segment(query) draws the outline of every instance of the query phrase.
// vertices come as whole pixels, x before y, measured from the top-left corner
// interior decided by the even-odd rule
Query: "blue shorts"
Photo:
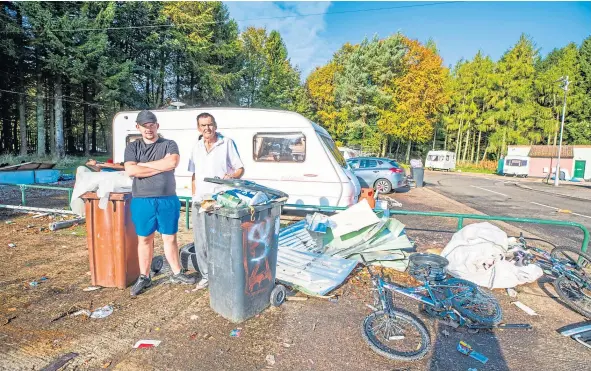
[[[131,202],[131,217],[135,227],[137,236],[148,237],[156,231],[162,234],[173,235],[178,232],[178,222],[180,215],[180,209],[181,205],[177,196],[167,196],[163,197],[133,198]]]

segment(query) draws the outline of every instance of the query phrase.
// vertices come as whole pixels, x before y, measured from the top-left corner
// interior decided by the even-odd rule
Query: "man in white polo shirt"
[[[192,151],[189,163],[188,170],[193,173],[192,183],[193,201],[193,207],[192,214],[195,249],[198,267],[202,276],[201,281],[197,283],[197,289],[208,287],[208,257],[204,214],[199,213],[200,204],[204,196],[213,194],[219,186],[213,183],[205,182],[204,178],[220,177],[225,179],[240,178],[244,172],[244,167],[239,155],[234,141],[216,132],[217,124],[214,117],[208,113],[202,113],[197,116],[197,126],[201,136]]]

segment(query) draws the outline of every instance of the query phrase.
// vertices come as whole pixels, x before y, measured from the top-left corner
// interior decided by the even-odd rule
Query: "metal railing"
[[[63,191],[68,191],[68,204],[70,203],[72,198],[73,188],[68,187],[50,186],[39,185],[31,184],[14,184],[0,183],[0,185],[5,186],[15,186],[20,188],[21,192],[21,206],[26,206],[26,190],[31,188],[36,189],[43,189]]]
[[[379,212],[385,212],[391,215],[407,215],[433,217],[456,218],[458,221],[457,230],[463,228],[465,219],[479,220],[496,221],[537,224],[579,228],[583,233],[583,239],[581,249],[583,252],[587,252],[590,236],[588,229],[583,225],[579,223],[568,221],[563,221],[543,219],[525,218],[520,218],[501,216],[494,216],[474,214],[463,214],[455,213],[433,212],[412,211],[404,210],[384,210],[375,208],[374,211]],[[283,209],[290,210],[315,211],[333,212],[345,210],[347,207],[319,206],[311,205],[285,204]]]

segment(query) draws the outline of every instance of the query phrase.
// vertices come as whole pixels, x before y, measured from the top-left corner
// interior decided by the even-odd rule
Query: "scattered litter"
[[[5,224],[13,224],[14,222],[10,220],[6,221],[5,220]]]
[[[109,316],[113,313],[113,307],[109,305],[107,305],[103,307],[95,310],[90,316],[90,318],[98,319],[103,318],[105,318]]]
[[[272,366],[276,363],[274,355],[267,355],[265,359],[268,365]]]
[[[16,248],[16,245],[13,243],[9,243],[8,246],[10,248]]]
[[[39,230],[39,232],[42,232],[46,230],[46,228],[44,227],[40,227]]]
[[[538,315],[533,309],[524,304],[519,301],[513,301],[515,302],[510,302],[528,314],[534,316],[534,315]]]
[[[587,323],[583,323],[582,325],[575,325],[574,327],[571,325],[567,326],[565,330],[559,330],[559,333],[565,336],[571,337],[574,340],[590,349],[591,347],[591,324]]]
[[[473,350],[472,346],[471,346],[463,341],[460,341],[458,344],[457,349],[459,352],[472,358],[475,359],[484,364],[486,364],[488,360],[488,358],[482,354]]]
[[[63,367],[66,364],[71,360],[78,356],[78,353],[67,353],[56,360],[49,365],[41,369],[41,371],[56,371]]]
[[[516,290],[512,288],[507,288],[506,291],[508,295],[512,298],[516,298],[518,294]]]
[[[195,320],[199,319],[199,316],[197,315],[191,315],[190,318],[191,320]]]
[[[156,347],[162,342],[159,340],[140,340],[136,342],[136,344],[132,347],[136,349],[149,348]]]
[[[41,214],[37,214],[33,216],[31,217],[33,218],[38,218],[43,217],[49,215],[49,213],[39,213]]]
[[[40,279],[40,281],[45,281],[49,279],[45,276],[42,276]]]
[[[190,337],[191,340],[195,340],[197,338],[198,334],[198,332],[195,332],[191,334]]]
[[[284,342],[283,345],[286,349],[287,348],[291,347],[291,344],[289,343]]]
[[[378,311],[377,308],[369,304],[366,304],[367,307],[371,309],[371,310],[375,312],[376,311]]]
[[[242,328],[235,328],[237,329],[233,329],[230,334],[231,337],[240,337],[241,335]]]
[[[28,229],[33,228],[36,226],[34,225],[31,224],[27,225],[27,227]]]
[[[36,281],[33,281],[28,284],[32,287],[35,287],[39,285],[40,284]]]
[[[328,299],[328,301],[334,303],[338,303],[338,298],[334,297],[336,298],[332,298],[332,297]]]
[[[109,368],[112,363],[112,361],[108,361],[104,363],[101,367],[101,368],[105,369]]]
[[[212,338],[214,337],[210,334],[207,333],[203,335],[203,339],[206,340],[210,340],[208,339]]]
[[[333,236],[340,237],[359,230],[365,227],[379,223],[380,219],[376,215],[366,200],[362,200],[362,201],[337,214],[333,215],[329,219]]]
[[[289,301],[307,301],[308,299],[308,297],[296,296],[292,296],[290,297],[286,297],[286,300]]]
[[[89,286],[91,287],[84,288],[83,291],[85,292],[89,292],[98,290],[102,288],[103,287],[97,286]]]
[[[17,318],[17,316],[15,315],[11,315],[13,316],[10,316],[4,319],[4,323],[3,321],[2,326],[9,324],[12,320]]]
[[[316,325],[317,327],[318,320],[316,320],[313,325],[312,327],[312,331],[315,331]]]
[[[443,328],[442,333],[445,337],[449,337],[450,336],[450,332],[445,329],[444,330]]]
[[[157,327],[156,326],[155,331],[160,331],[160,329],[161,328]]]
[[[475,368],[469,368],[468,371],[479,371]]]
[[[90,317],[92,313],[90,312],[92,311],[85,309],[83,309],[71,314],[72,317],[82,315],[87,315],[85,316]]]

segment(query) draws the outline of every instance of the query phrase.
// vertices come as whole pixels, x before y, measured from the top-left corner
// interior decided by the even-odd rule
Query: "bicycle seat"
[[[408,268],[411,275],[415,278],[421,281],[425,280],[432,281],[440,281],[446,278],[446,274],[445,268],[450,263],[447,259],[439,255],[427,253],[417,253],[410,255]]]

